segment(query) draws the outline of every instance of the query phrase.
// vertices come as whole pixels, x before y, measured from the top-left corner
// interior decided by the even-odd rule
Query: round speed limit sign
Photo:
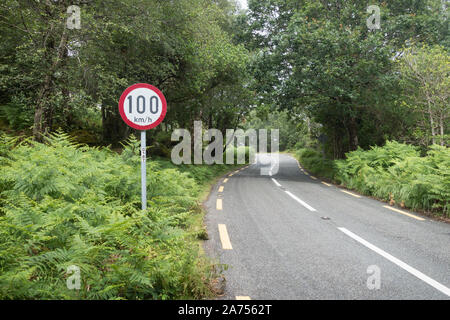
[[[140,83],[133,85],[126,89],[121,96],[119,102],[119,108],[120,114],[125,123],[126,123],[133,128],[139,130],[146,130],[154,128],[162,122],[166,114],[167,108],[167,103],[165,98],[161,91],[155,87],[151,85],[143,83]]]

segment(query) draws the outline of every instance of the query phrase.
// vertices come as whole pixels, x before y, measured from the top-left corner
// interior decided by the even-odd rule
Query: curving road
[[[450,225],[432,220],[405,210],[393,210],[386,204],[322,182],[306,173],[292,156],[282,154],[271,158],[267,155],[258,155],[257,162],[220,180],[205,203],[208,212],[205,219],[210,239],[204,245],[207,254],[218,262],[229,266],[225,272],[226,288],[224,299],[450,299]],[[262,168],[269,172],[272,168],[272,175],[261,175]]]

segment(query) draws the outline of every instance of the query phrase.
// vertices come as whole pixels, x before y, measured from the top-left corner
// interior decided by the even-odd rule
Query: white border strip
[[[448,296],[450,296],[450,289],[442,284],[429,277],[421,272],[405,263],[379,248],[363,239],[350,231],[344,228],[337,228],[341,231],[350,237],[359,242],[368,248],[374,251],[385,258],[408,272],[431,286]]]
[[[317,210],[313,208],[290,192],[289,191],[285,191],[288,195],[305,207],[309,210],[311,211],[315,211]]]
[[[270,179],[279,187],[281,187],[281,184],[278,183],[277,180],[276,180],[273,178]]]

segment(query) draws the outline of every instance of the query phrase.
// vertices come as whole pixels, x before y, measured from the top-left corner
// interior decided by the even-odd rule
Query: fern
[[[417,209],[422,209],[450,216],[450,152],[449,148],[436,145],[431,146],[426,156],[421,157],[416,147],[388,140],[383,148],[377,146],[365,151],[361,149],[348,153],[346,159],[334,161],[333,164],[328,163],[315,150],[303,149],[299,150],[296,154],[304,166],[316,174],[330,178],[351,189],[355,189],[364,194],[378,197],[385,200],[394,199],[398,204],[402,203],[406,207]]]
[[[140,209],[139,147],[136,139],[130,138],[120,156],[107,149],[92,148],[75,144],[68,135],[58,132],[49,136],[45,144],[31,142],[21,143],[1,135],[0,161],[2,165],[0,179],[0,299],[163,299],[197,298],[210,295],[207,283],[212,276],[210,264],[199,254],[196,235],[192,230],[190,217],[200,211],[198,201],[203,182],[226,170],[227,166],[179,167],[160,160],[148,161],[148,192],[150,208],[144,213]],[[69,290],[66,285],[67,269],[71,265],[77,265],[81,271],[81,290]]]

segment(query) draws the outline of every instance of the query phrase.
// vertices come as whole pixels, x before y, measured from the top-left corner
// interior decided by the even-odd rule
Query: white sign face
[[[157,88],[147,84],[136,84],[136,85],[129,87],[122,95],[119,102],[119,110],[122,117],[125,122],[132,127],[139,130],[145,130],[150,129],[158,125],[162,121],[165,116],[167,107],[165,98]]]
[[[145,126],[150,125],[155,122],[160,116],[162,112],[162,104],[161,100],[157,94],[153,91],[149,89],[145,88],[139,88],[132,91],[126,96],[125,101],[124,111],[126,116],[129,121],[137,125],[141,125]]]

